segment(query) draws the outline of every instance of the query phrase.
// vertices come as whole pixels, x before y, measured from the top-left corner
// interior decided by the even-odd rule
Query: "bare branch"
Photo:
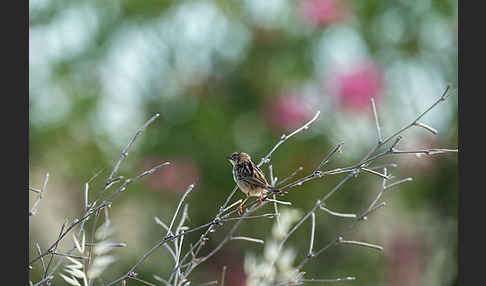
[[[320,114],[320,111],[317,111],[313,118],[301,127],[296,130],[295,131],[288,135],[283,134],[280,139],[277,143],[266,156],[262,158],[260,162],[257,166],[260,167],[264,164],[270,162],[270,158],[274,151],[282,144],[290,138],[294,136],[296,134],[304,130],[308,129],[311,124],[317,119]]]
[[[224,212],[228,210],[242,202],[242,199],[240,199],[238,200],[223,210],[222,212]]]
[[[223,267],[221,279],[221,286],[224,286],[225,282],[225,276],[227,268],[226,265],[224,266]]]
[[[315,230],[315,214],[313,211],[311,214],[311,233],[310,244],[308,254],[312,254],[314,242]]]
[[[281,201],[274,199],[267,199],[267,201],[276,203],[277,204],[287,205],[289,206],[293,204],[290,202],[285,201]]]
[[[370,169],[364,168],[362,168],[360,169],[371,174],[373,174],[377,176],[381,177],[385,179],[390,179],[390,177],[388,177],[385,175]]]
[[[276,183],[276,187],[277,187],[284,184],[284,183],[288,181],[294,177],[300,172],[303,170],[303,167],[299,167],[299,168],[295,170],[292,174],[282,180],[277,184]]]
[[[117,161],[108,178],[108,180],[111,180],[118,170],[122,162],[126,157],[128,154],[128,152],[131,147],[136,139],[144,130],[144,129],[156,119],[158,118],[160,114],[156,112],[156,114],[152,116],[149,120],[145,122],[145,124],[136,131],[135,135],[134,135],[126,146],[121,153],[119,160]]]
[[[458,152],[458,149],[424,149],[422,150],[416,150],[404,151],[394,150],[393,149],[392,154],[421,154],[433,155],[438,154],[451,152],[456,153]]]
[[[370,99],[373,113],[375,121],[377,131],[378,141],[378,142],[382,142],[383,141],[381,133],[381,131],[380,127],[377,113],[375,103],[374,98],[372,98]]]
[[[335,212],[328,209],[321,205],[320,208],[321,210],[325,211],[330,214],[334,216],[341,217],[351,218],[355,218],[357,217],[356,214],[347,214]]]
[[[49,177],[49,173],[46,173],[45,177],[44,178],[43,184],[40,191],[37,192],[39,193],[38,195],[35,202],[34,202],[32,207],[30,211],[29,212],[29,216],[35,215],[35,214],[37,211],[37,206],[42,198],[43,195],[46,189],[46,187]],[[31,189],[33,190],[32,187]]]
[[[351,281],[357,279],[354,277],[344,277],[346,278],[328,279],[301,279],[294,281],[290,281],[281,283],[276,286],[285,286],[296,285],[300,285],[304,283],[329,283],[347,281]]]
[[[264,244],[264,241],[260,239],[257,239],[244,236],[234,236],[230,238],[232,239],[230,240],[244,240],[253,242],[257,243]]]
[[[201,286],[206,286],[211,285],[218,284],[218,281],[216,280],[208,282],[198,285]]]
[[[427,130],[433,134],[435,135],[439,132],[437,130],[431,127],[430,126],[420,122],[416,122],[415,121],[414,126],[417,126],[423,128]]]
[[[410,177],[403,179],[385,186],[385,190],[393,187],[403,183],[412,181],[413,179]]]
[[[338,243],[343,244],[351,244],[360,246],[367,247],[375,249],[382,251],[383,251],[383,247],[382,247],[378,245],[368,243],[357,241],[345,240],[341,237],[339,237],[338,242]]]
[[[138,278],[134,276],[130,276],[129,279],[137,281],[145,285],[152,286],[157,286],[157,285],[144,280]]]

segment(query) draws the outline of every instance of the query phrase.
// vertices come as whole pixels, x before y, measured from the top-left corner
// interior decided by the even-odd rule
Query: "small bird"
[[[250,196],[259,196],[258,201],[262,202],[263,197],[263,193],[267,190],[271,191],[275,189],[269,185],[266,180],[264,174],[261,169],[252,162],[251,157],[247,153],[241,152],[236,152],[231,155],[226,159],[232,164],[233,168],[232,170],[233,178],[235,182],[242,192],[244,192],[247,196],[241,204],[239,205],[238,210],[241,215],[242,211],[243,204],[249,199]]]

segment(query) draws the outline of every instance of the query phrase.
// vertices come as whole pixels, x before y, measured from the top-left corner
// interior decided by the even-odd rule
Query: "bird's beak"
[[[229,156],[225,158],[229,161],[232,161],[231,157]]]

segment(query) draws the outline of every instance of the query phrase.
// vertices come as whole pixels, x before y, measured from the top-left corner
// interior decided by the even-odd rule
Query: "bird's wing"
[[[241,174],[241,175],[239,179],[244,181],[250,184],[258,186],[263,188],[267,188],[269,186],[268,185],[262,172],[258,167],[253,164],[249,163],[245,163],[240,167],[242,171],[238,173]]]

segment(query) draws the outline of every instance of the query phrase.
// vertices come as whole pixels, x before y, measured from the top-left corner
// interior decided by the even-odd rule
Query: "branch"
[[[307,130],[312,123],[317,119],[320,114],[320,111],[317,111],[313,118],[301,127],[296,130],[290,134],[288,135],[283,134],[280,139],[277,143],[266,156],[262,158],[260,162],[257,166],[260,167],[264,164],[270,162],[270,158],[274,151],[282,144],[290,138],[294,136],[296,134],[304,130]]]

